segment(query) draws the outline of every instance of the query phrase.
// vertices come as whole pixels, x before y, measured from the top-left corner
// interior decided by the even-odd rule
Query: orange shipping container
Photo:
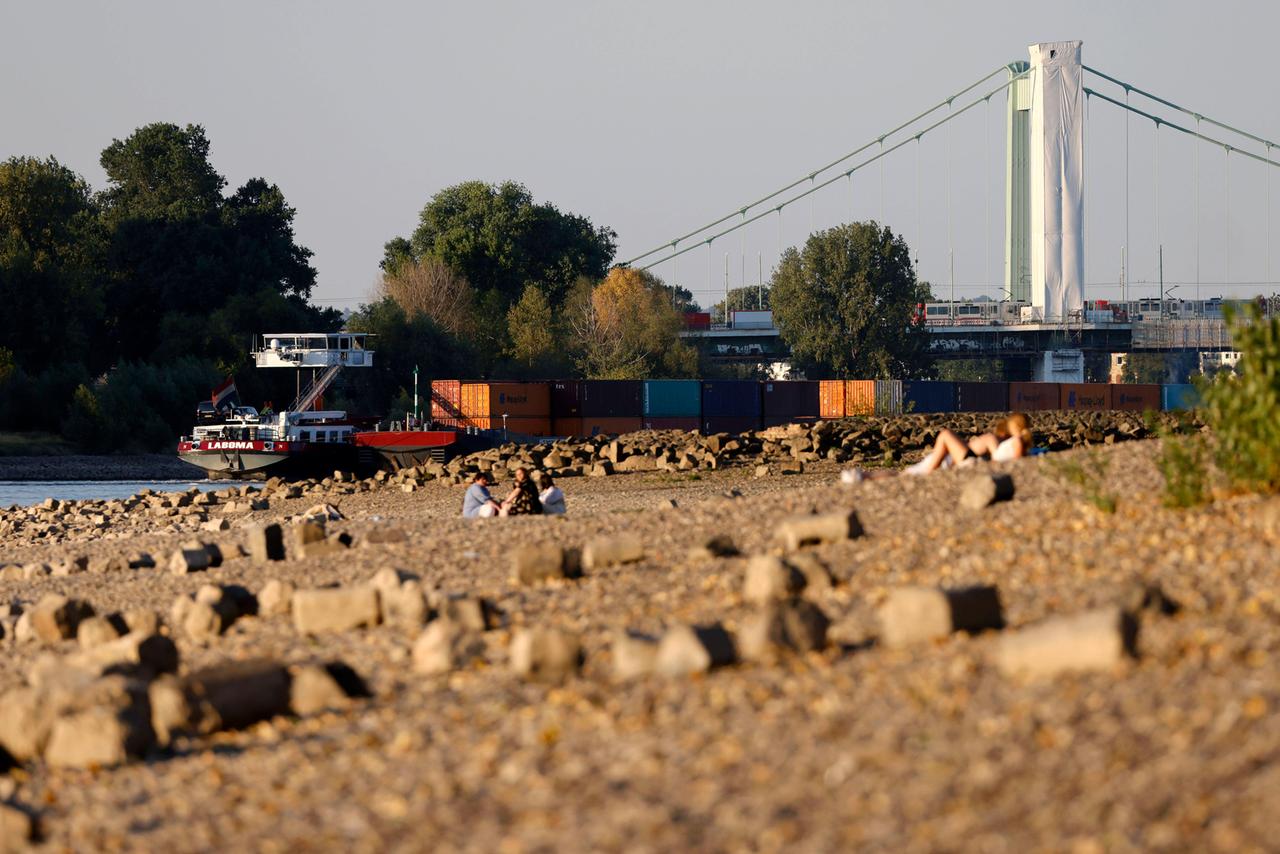
[[[1110,408],[1114,410],[1143,411],[1161,411],[1161,386],[1150,384],[1111,384],[1110,389],[1111,395]]]
[[[556,436],[571,437],[569,436],[582,437],[585,435],[583,427],[583,419],[574,417],[553,418],[551,435]]]
[[[1009,386],[1009,394],[1008,407],[1010,411],[1030,411],[1055,410],[1059,408],[1061,403],[1061,393],[1060,384],[1043,382],[1011,382]]]
[[[868,416],[876,414],[876,383],[872,380],[854,380],[845,382],[845,416]]]
[[[819,414],[823,418],[839,419],[845,416],[845,381],[839,380],[823,380],[819,386],[820,410]]]
[[[581,419],[583,435],[587,436],[602,435],[620,435],[639,431],[644,428],[641,417],[601,417],[595,418],[585,417]]]
[[[1105,384],[1077,384],[1061,383],[1060,387],[1059,408],[1065,410],[1089,410],[1096,411],[1109,409],[1110,403],[1109,385]]]
[[[541,437],[555,435],[552,431],[552,421],[546,417],[539,418],[526,416],[508,416],[505,420],[501,417],[480,417],[467,419],[467,425],[484,430],[505,430],[510,434]]]
[[[550,415],[549,387],[547,383],[536,383],[493,382],[489,383],[465,383],[461,385],[462,414],[469,419],[492,417],[501,415],[546,418]]]
[[[434,420],[457,419],[462,417],[461,406],[461,382],[457,380],[432,380],[431,385],[431,415]]]

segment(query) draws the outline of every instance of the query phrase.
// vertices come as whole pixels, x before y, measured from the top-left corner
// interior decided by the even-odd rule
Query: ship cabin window
[[[323,430],[316,430],[315,433],[315,441],[322,443],[327,442],[327,431]]]
[[[339,337],[339,349],[343,350],[347,350],[351,349],[351,339],[348,337]]]

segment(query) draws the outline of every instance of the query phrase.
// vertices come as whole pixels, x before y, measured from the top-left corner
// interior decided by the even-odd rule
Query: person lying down
[[[1027,456],[1032,447],[1033,438],[1028,419],[1021,413],[1014,413],[999,422],[992,431],[974,436],[967,441],[945,427],[939,434],[932,449],[918,462],[903,469],[902,473],[910,475],[922,475],[944,468],[970,464],[978,459],[1003,462]],[[842,481],[848,483],[874,478],[891,476],[893,472],[885,471],[869,474],[859,469],[842,471]]]

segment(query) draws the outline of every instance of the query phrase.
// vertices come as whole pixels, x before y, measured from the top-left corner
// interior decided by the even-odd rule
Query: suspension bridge
[[[1073,381],[1083,370],[1083,351],[1111,352],[1232,349],[1222,306],[1276,290],[1272,272],[1271,177],[1280,165],[1280,144],[1083,63],[1080,41],[1031,44],[1028,60],[1005,64],[855,149],[626,261],[626,265],[663,273],[672,285],[688,286],[697,276],[686,272],[695,253],[706,253],[706,286],[688,289],[729,306],[733,238],[742,248],[738,288],[747,288],[746,234],[776,220],[778,257],[783,253],[783,217],[808,200],[811,233],[817,229],[815,200],[844,186],[851,203],[845,220],[854,218],[854,200],[876,194],[856,192],[854,180],[878,171],[880,224],[887,224],[886,199],[915,195],[915,223],[893,228],[917,246],[923,242],[921,162],[925,142],[942,135],[945,147],[946,258],[928,260],[935,299],[926,318],[935,354],[946,359],[991,356],[1021,359],[1035,379]],[[964,117],[987,112],[1004,98],[1003,277],[991,277],[989,246],[980,250],[986,271],[979,282],[956,283],[956,204],[952,158],[952,130]],[[1097,220],[1117,219],[1112,209],[1102,218],[1086,206],[1086,160],[1114,167],[1102,180],[1123,184],[1123,220],[1108,223],[1109,248],[1119,241],[1115,278],[1086,275],[1086,239],[1097,237]],[[688,333],[707,339],[728,360],[786,359],[786,348],[776,328],[736,329],[727,311],[712,329]],[[1085,137],[1096,105],[1123,118],[1123,140]],[[1247,193],[1264,192],[1264,212],[1233,218],[1232,163]],[[1183,233],[1174,242],[1182,267],[1195,270],[1176,279],[1164,277],[1169,220],[1180,219]],[[915,187],[886,182],[886,163],[915,158]],[[1153,203],[1149,215],[1134,215],[1134,185],[1148,180]],[[1151,155],[1134,154],[1134,126],[1148,125],[1152,135]],[[1134,279],[1135,230],[1143,232],[1146,277]],[[1174,138],[1190,143],[1192,164],[1168,163]],[[989,179],[984,184],[984,245],[994,233]],[[1223,258],[1221,278],[1204,275],[1210,241]],[[1221,193],[1221,213],[1211,208],[1206,187]],[[1221,156],[1221,180],[1210,172],[1212,154]],[[763,254],[758,255],[756,285],[764,285]],[[723,288],[718,283],[718,255],[724,254]],[[918,274],[922,266],[918,247],[913,253]],[[989,150],[991,121],[983,127]],[[973,219],[971,203],[960,214]],[[1123,145],[1122,169],[1114,164]]]

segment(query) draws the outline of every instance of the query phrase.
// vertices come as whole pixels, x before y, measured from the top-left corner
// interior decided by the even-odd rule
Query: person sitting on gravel
[[[464,518],[490,518],[499,515],[502,506],[491,497],[488,488],[490,481],[490,475],[486,472],[478,472],[475,476],[472,484],[465,493],[462,514]]]
[[[530,477],[526,468],[520,467],[515,470],[515,482],[512,490],[501,504],[500,516],[528,515],[543,514],[543,509],[538,494],[537,488]]]
[[[553,515],[564,515],[566,511],[565,497],[562,490],[554,484],[553,480],[549,474],[544,473],[540,476],[539,485],[540,492],[539,499],[542,505],[544,514]]]
[[[998,463],[1024,457],[1031,448],[1032,438],[1028,420],[1023,413],[1014,413],[997,424],[993,431],[973,437],[966,444],[957,434],[945,428],[939,433],[933,449],[921,461],[903,470],[908,474],[925,474],[950,465],[968,464],[969,459],[987,459]]]

